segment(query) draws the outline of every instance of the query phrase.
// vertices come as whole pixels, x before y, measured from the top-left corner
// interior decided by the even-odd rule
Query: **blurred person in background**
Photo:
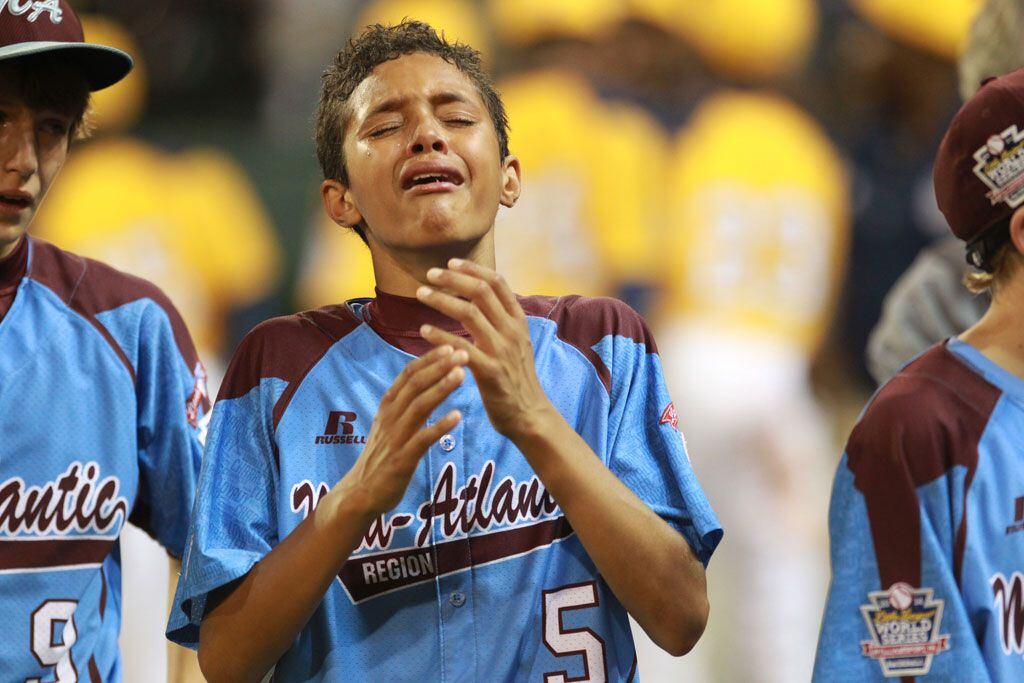
[[[516,128],[517,153],[526,168],[523,198],[514,211],[499,212],[495,236],[501,267],[512,284],[521,290],[547,294],[570,291],[588,295],[615,295],[644,313],[650,310],[650,294],[656,284],[653,268],[668,143],[667,134],[648,112],[625,100],[599,97],[595,87],[604,77],[598,52],[606,34],[621,20],[625,7],[617,0],[563,2],[488,0],[487,10],[509,68],[498,83]]]
[[[138,57],[132,74],[117,84],[96,94],[91,115],[93,130],[90,139],[79,146],[62,171],[62,182],[52,190],[33,227],[34,234],[148,279],[164,289],[179,308],[206,363],[208,393],[215,396],[222,372],[222,354],[228,352],[227,321],[231,312],[265,298],[276,285],[279,267],[277,242],[264,207],[240,166],[224,152],[209,147],[186,149],[172,154],[131,132],[145,109],[148,88],[146,64]],[[163,675],[165,657],[182,658],[182,667],[194,666],[195,656],[160,637],[166,622],[166,608],[178,576],[168,573],[164,549],[134,526],[127,526],[122,538],[125,627],[121,636],[125,680],[154,680]],[[134,55],[143,54],[131,34],[112,17],[81,15],[86,34]]]
[[[120,535],[128,520],[153,535],[173,558],[181,557],[198,473],[203,416],[209,409],[204,371],[182,318],[165,294],[150,282],[56,247],[36,235],[35,214],[68,157],[70,145],[88,128],[90,94],[120,81],[133,68],[130,56],[115,47],[84,43],[81,22],[64,1],[0,4],[0,32],[3,36],[0,115],[4,179],[0,228],[0,435],[0,458],[6,477],[2,487],[2,617],[6,642],[0,653],[0,667],[6,680],[121,680],[124,675],[118,644],[122,590]],[[174,657],[168,670],[172,681],[189,680],[182,666],[193,656]],[[102,179],[95,176],[75,191],[89,193]],[[160,628],[149,631],[150,642],[159,642]]]
[[[868,366],[876,382],[882,384],[895,375],[903,365],[938,341],[960,333],[978,321],[991,303],[988,291],[971,292],[961,284],[968,269],[960,241],[946,236],[923,250],[908,270],[897,282],[885,300],[881,319],[873,330],[868,345]],[[986,77],[1004,74],[1024,66],[1024,40],[1019,39],[1024,29],[1024,4],[1016,0],[987,0],[977,14],[958,64],[960,94],[965,99],[970,98]]]
[[[959,336],[939,342],[900,370],[872,398],[852,432],[836,473],[829,516],[832,579],[818,647],[814,681],[881,681],[896,678],[963,682],[1012,681],[1024,679],[1024,623],[1022,611],[1024,549],[1018,533],[1024,529],[1024,322],[1024,162],[1024,69],[988,81],[958,111],[939,147],[933,174],[937,201],[954,235],[964,244],[967,258],[979,268],[966,279],[973,291],[989,290],[992,302],[982,318]]]
[[[836,350],[844,352],[854,371],[845,382],[859,386],[865,395],[875,384],[868,373],[865,355],[869,333],[879,319],[884,297],[922,248],[945,234],[945,224],[936,206],[931,185],[933,154],[944,129],[957,107],[955,61],[980,0],[943,0],[927,3],[898,0],[845,0],[832,4],[830,32],[822,42],[813,87],[815,109],[849,159],[854,193],[849,273],[834,335]],[[862,395],[853,401],[857,407],[863,403]]]
[[[679,420],[693,450],[703,456],[695,465],[719,500],[732,532],[708,584],[716,609],[707,636],[685,660],[670,660],[639,644],[642,680],[795,681],[809,678],[828,570],[822,561],[825,533],[820,513],[827,498],[826,454],[833,451],[829,421],[812,391],[809,369],[830,324],[845,266],[849,239],[849,188],[840,153],[812,116],[783,94],[783,86],[800,72],[816,38],[817,8],[810,0],[697,3],[685,12],[675,3],[647,0],[632,3],[631,20],[657,27],[670,39],[687,44],[692,62],[684,69],[694,82],[671,86],[675,102],[688,108],[674,141],[665,176],[657,270],[663,287],[655,320],[669,350],[664,359],[667,381],[681,394]],[[665,54],[683,54],[667,46]]]

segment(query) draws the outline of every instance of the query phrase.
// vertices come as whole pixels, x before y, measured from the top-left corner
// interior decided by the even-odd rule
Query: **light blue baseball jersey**
[[[1024,380],[1003,370],[967,343],[953,339],[921,354],[876,394],[853,431],[836,475],[830,512],[832,578],[814,670],[815,681],[928,680],[958,682],[1024,680],[1024,410]]]
[[[182,555],[200,463],[199,423],[207,406],[203,373],[185,326],[168,300],[154,285],[34,239],[23,239],[19,248],[26,263],[9,310],[0,321],[0,625],[0,681],[120,681],[118,642],[121,597],[118,537],[123,524],[130,519],[156,538],[174,556]]]
[[[463,420],[426,452],[400,504],[374,522],[311,618],[276,666],[275,681],[483,681],[636,680],[636,658],[626,612],[603,580],[559,508],[517,448],[491,427],[472,375],[433,414],[433,420],[456,408]],[[305,518],[316,503],[356,463],[384,392],[408,362],[430,347],[416,331],[424,321],[463,335],[467,332],[414,300],[378,293],[377,299],[356,301],[265,322],[252,331],[237,350],[214,409],[188,548],[169,626],[170,638],[194,647],[209,592],[244,575]],[[690,542],[697,555],[706,563],[722,535],[719,525],[691,469],[651,336],[637,313],[612,299],[530,297],[520,299],[528,317],[538,374],[548,396],[609,469]]]

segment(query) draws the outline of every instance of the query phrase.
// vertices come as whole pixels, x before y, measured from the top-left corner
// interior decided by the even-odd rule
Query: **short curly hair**
[[[473,82],[488,110],[497,136],[501,158],[508,157],[508,121],[502,100],[482,65],[480,53],[468,45],[449,41],[426,23],[407,19],[391,27],[380,24],[368,26],[339,52],[322,76],[322,86],[319,103],[315,113],[315,149],[324,178],[348,183],[343,144],[349,114],[347,103],[354,90],[378,65],[407,54],[423,53],[437,56],[456,67]]]

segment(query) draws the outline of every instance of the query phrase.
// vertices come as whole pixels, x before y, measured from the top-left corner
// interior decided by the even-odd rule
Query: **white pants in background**
[[[706,633],[691,654],[675,659],[658,649],[634,623],[641,680],[645,683],[675,683],[679,681],[708,681],[765,683],[809,681],[828,581],[827,532],[826,521],[831,473],[839,457],[826,420],[811,393],[807,379],[808,360],[789,347],[767,345],[763,338],[701,327],[680,325],[659,330],[658,344],[666,378],[695,471],[726,533],[707,571],[711,615]]]

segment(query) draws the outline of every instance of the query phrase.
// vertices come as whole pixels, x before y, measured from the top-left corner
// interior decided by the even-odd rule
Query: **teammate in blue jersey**
[[[80,131],[91,92],[120,80],[132,67],[131,58],[119,50],[85,43],[80,23],[64,0],[57,2],[0,2],[0,625],[0,679],[7,681],[121,681],[118,645],[121,595],[118,535],[129,519],[150,533],[176,558],[183,552],[200,461],[199,424],[207,407],[203,372],[184,324],[167,298],[153,285],[26,235],[34,214],[64,163],[71,142]]]
[[[722,533],[690,466],[650,332],[633,310],[615,300],[566,297],[516,297],[494,270],[493,227],[499,204],[511,208],[519,194],[520,163],[509,152],[503,107],[472,48],[447,43],[424,23],[408,22],[392,27],[372,26],[340,52],[324,78],[317,128],[324,206],[336,223],[357,228],[372,252],[378,295],[268,321],[251,332],[236,351],[214,410],[191,533],[168,632],[174,640],[199,648],[200,664],[210,681],[258,681],[272,668],[280,681],[635,681],[637,665],[627,612],[667,651],[682,655],[700,638],[708,613],[703,570]]]
[[[830,518],[833,579],[825,611],[814,674],[815,681],[867,681],[893,678],[966,682],[1024,680],[1024,467],[1024,192],[1024,70],[987,81],[956,115],[939,148],[933,176],[938,203],[956,236],[967,243],[967,260],[981,270],[967,276],[972,288],[990,288],[993,301],[980,321],[958,337],[936,345],[908,364],[874,396],[852,433],[836,474]]]

